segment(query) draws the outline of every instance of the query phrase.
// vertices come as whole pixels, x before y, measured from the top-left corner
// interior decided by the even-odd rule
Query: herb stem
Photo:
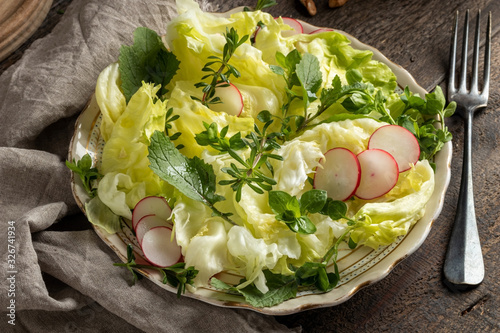
[[[344,239],[347,235],[347,234],[351,232],[353,228],[348,228],[337,240],[335,244],[329,250],[325,255],[323,258],[323,261],[326,265],[332,258],[334,255],[333,262],[336,262],[338,253],[338,248],[340,244]]]
[[[208,104],[209,104],[207,100],[214,96],[215,92],[216,85],[220,82],[220,77],[227,64],[226,60],[224,59],[220,67],[216,73],[214,75],[212,81],[210,85],[210,89],[204,94],[201,101],[203,105],[207,106],[208,108]]]

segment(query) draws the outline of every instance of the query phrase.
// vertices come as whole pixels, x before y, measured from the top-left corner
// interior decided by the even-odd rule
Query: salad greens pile
[[[177,0],[179,15],[168,24],[164,39],[145,27],[135,30],[133,46],[122,46],[118,62],[110,65],[100,74],[96,87],[96,99],[102,114],[101,133],[105,143],[98,171],[87,166],[87,160],[71,165],[71,169],[80,174],[90,171],[84,178],[86,183],[99,175],[97,189],[89,187],[90,193],[97,193],[86,206],[91,220],[111,233],[121,229],[118,216],[130,221],[134,205],[145,196],[164,196],[171,207],[176,241],[182,249],[183,266],[163,269],[165,282],[179,287],[179,293],[188,288],[208,285],[244,296],[247,302],[257,307],[272,306],[295,296],[300,289],[314,289],[325,293],[337,285],[340,278],[336,262],[339,246],[345,244],[351,248],[362,245],[374,248],[392,243],[422,217],[434,187],[433,157],[451,137],[443,120],[454,112],[454,103],[447,106],[440,87],[423,97],[411,93],[408,88],[398,92],[396,77],[385,64],[373,60],[371,51],[353,49],[345,36],[334,31],[283,37],[280,33],[291,28],[262,10],[236,12],[227,17],[205,13],[191,0]],[[312,178],[325,152],[335,147],[344,147],[357,154],[366,149],[369,137],[376,129],[387,124],[397,124],[410,130],[418,139],[421,150],[420,161],[399,176],[396,186],[384,196],[368,201],[353,197],[345,202],[331,200],[325,191],[312,188]],[[243,109],[239,117],[211,110],[211,105],[223,103],[215,94],[218,88],[230,83],[237,87],[243,100]],[[233,271],[244,277],[238,285],[229,285],[213,276],[224,271]],[[130,253],[128,263],[118,264],[131,270],[147,266],[136,264]],[[272,2],[260,1],[259,8],[266,8]]]

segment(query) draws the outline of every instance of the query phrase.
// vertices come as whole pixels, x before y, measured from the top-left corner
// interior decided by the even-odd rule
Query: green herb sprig
[[[404,127],[413,133],[418,139],[421,151],[420,159],[426,159],[431,162],[436,153],[441,150],[445,143],[452,140],[452,135],[449,131],[445,123],[445,118],[452,116],[456,109],[456,103],[453,101],[447,105],[445,97],[440,86],[437,86],[433,92],[425,95],[425,99],[411,93],[407,86],[400,96],[401,101],[404,103],[405,107],[397,121],[399,125]]]
[[[320,89],[322,78],[318,59],[313,55],[306,53],[301,55],[296,49],[285,55],[277,51],[276,58],[278,65],[270,65],[271,69],[274,73],[283,77],[286,83],[286,98],[282,108],[281,128],[282,138],[287,140],[321,123],[335,121],[338,115],[333,116],[318,122],[316,119],[335,103],[339,103],[350,114],[359,115],[378,114],[380,120],[405,127],[415,135],[419,142],[421,150],[420,159],[426,159],[431,162],[436,153],[441,150],[444,144],[453,138],[445,124],[444,119],[451,116],[455,112],[456,103],[452,102],[447,105],[445,98],[439,86],[431,93],[422,98],[411,93],[407,86],[400,96],[405,108],[397,118],[392,115],[386,106],[386,99],[381,90],[376,89],[371,83],[364,82],[361,73],[356,69],[349,69],[346,73],[347,85],[343,85],[339,77],[335,75],[330,88]],[[291,104],[296,99],[302,100],[304,111],[302,115],[289,115],[288,111]],[[309,111],[311,103],[319,99],[319,105],[313,113]]]
[[[230,163],[230,167],[223,168],[220,170],[229,175],[234,179],[220,181],[219,185],[229,185],[236,193],[235,198],[238,203],[241,199],[242,189],[245,184],[257,193],[262,194],[266,191],[272,190],[272,186],[276,184],[275,180],[264,173],[260,168],[265,165],[271,176],[275,173],[269,160],[283,160],[282,155],[273,154],[272,151],[281,148],[276,139],[281,133],[274,132],[268,133],[269,126],[275,121],[271,118],[269,111],[266,110],[259,113],[257,119],[264,123],[261,130],[255,123],[254,130],[246,138],[242,140],[246,146],[250,148],[250,153],[249,157],[245,159],[239,155],[234,149],[228,147],[227,152],[240,166],[238,166],[234,163]]]
[[[181,262],[168,267],[159,267],[150,265],[138,264],[135,261],[135,256],[133,252],[133,248],[131,244],[127,244],[127,263],[114,263],[113,266],[126,267],[133,275],[132,285],[143,276],[137,274],[136,269],[149,269],[159,271],[162,275],[162,283],[171,285],[177,289],[177,296],[180,297],[185,291],[187,284],[193,285],[194,279],[199,272],[192,266],[185,268],[185,263]]]
[[[173,108],[169,108],[165,116],[165,132],[171,141],[175,141],[176,140],[180,137],[182,133],[178,132],[171,134],[169,132],[172,128],[172,124],[170,124],[181,117],[178,115],[173,115]],[[180,144],[175,147],[180,150],[180,149],[184,148],[184,145]]]
[[[209,146],[221,153],[226,153],[230,150],[239,150],[244,148],[247,146],[245,142],[241,137],[241,132],[238,132],[231,137],[230,138],[226,137],[230,126],[226,126],[219,132],[217,123],[206,124],[206,122],[202,122],[206,130],[202,132],[195,135],[195,139],[197,143],[201,146]]]
[[[383,120],[395,125],[394,120],[385,107],[385,98],[381,91],[376,91],[372,84],[362,82],[362,77],[357,69],[349,69],[346,74],[348,85],[342,85],[340,78],[336,75],[330,88],[320,89],[323,81],[319,62],[316,56],[308,53],[301,55],[296,49],[285,55],[277,51],[276,58],[278,65],[270,65],[271,69],[274,73],[283,77],[286,83],[286,101],[282,107],[282,133],[286,139],[296,135],[313,126],[313,121],[321,115],[330,107],[338,101],[342,101],[341,104],[346,110],[355,114],[366,114],[375,111],[381,114]],[[294,99],[301,99],[304,106],[302,115],[288,115],[288,110]],[[320,102],[316,110],[311,113],[309,109],[312,102],[317,100]]]
[[[216,87],[221,87],[229,85],[229,79],[231,75],[237,78],[241,76],[240,72],[232,65],[228,63],[238,47],[247,41],[249,37],[247,34],[240,39],[235,28],[226,28],[226,32],[224,35],[226,42],[223,49],[222,57],[216,56],[209,56],[208,58],[210,61],[203,66],[202,71],[209,73],[201,78],[203,79],[201,80],[210,79],[209,83],[202,81],[195,84],[195,87],[201,88],[204,94],[201,100],[201,102],[205,105],[221,103],[220,98],[215,96]],[[212,66],[219,66],[215,70]]]
[[[102,178],[102,176],[95,167],[92,167],[92,159],[89,154],[85,154],[79,161],[72,160],[74,161],[66,161],[65,163],[68,168],[76,174],[78,175],[81,180],[83,187],[91,199],[97,195],[97,185],[96,183],[98,179]]]

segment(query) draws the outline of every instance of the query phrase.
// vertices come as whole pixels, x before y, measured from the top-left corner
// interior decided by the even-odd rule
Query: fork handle
[[[444,267],[444,271],[445,281],[451,289],[465,290],[476,286],[480,284],[484,277],[484,266],[476,220],[474,204],[471,159],[472,139],[472,121],[474,109],[469,109],[465,111],[464,123],[465,121],[464,140],[463,165],[460,189],[457,210],[446,257]]]

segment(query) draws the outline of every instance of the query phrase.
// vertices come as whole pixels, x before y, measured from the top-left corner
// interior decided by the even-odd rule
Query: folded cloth
[[[236,332],[285,332],[290,330],[271,317],[250,311],[217,307],[186,297],[179,298],[144,278],[131,287],[129,271],[111,264],[119,261],[115,253],[100,240],[76,205],[70,189],[70,173],[64,164],[77,115],[81,112],[93,91],[98,74],[107,65],[118,58],[120,44],[131,44],[133,30],[139,26],[146,26],[162,34],[168,21],[175,13],[174,0],[73,0],[60,22],[49,35],[33,43],[21,59],[0,76],[0,238],[2,263],[0,300],[1,308],[0,331],[37,332]]]

